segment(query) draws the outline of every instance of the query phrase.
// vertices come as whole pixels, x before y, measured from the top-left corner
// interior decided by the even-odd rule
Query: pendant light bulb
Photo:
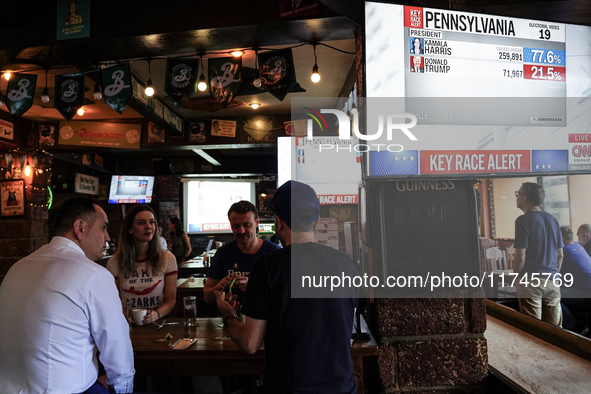
[[[41,100],[44,103],[48,103],[50,100],[48,87],[46,86],[45,86],[42,93]]]
[[[318,66],[315,64],[313,67],[313,71],[311,77],[311,79],[313,83],[317,83],[319,82],[321,78],[319,73],[318,70]]]
[[[153,96],[155,91],[154,90],[152,83],[151,76],[151,59],[148,58],[149,76],[145,90],[145,92],[146,96],[151,97]]]
[[[320,80],[320,75],[318,71],[317,59],[316,52],[316,44],[313,44],[314,56],[315,63],[313,67],[312,76],[311,74],[311,79],[313,83],[318,83]]]
[[[151,77],[149,80],[148,78],[147,87],[145,88],[145,92],[146,96],[150,97],[154,95],[155,92],[153,87],[152,84]]]
[[[80,116],[83,116],[85,114],[86,110],[82,107],[81,107],[77,110],[77,114]]]
[[[93,98],[96,100],[101,100],[102,98],[102,94],[99,86],[98,83],[95,83],[94,88]]]
[[[30,176],[31,172],[31,169],[28,161],[27,159],[27,163],[24,171],[26,177]]]
[[[202,72],[199,78],[198,87],[197,85],[198,90],[202,92],[207,90],[207,85],[205,77],[203,73],[204,72]]]
[[[204,69],[203,61],[203,57],[204,56],[200,55],[200,60],[201,74],[198,81],[197,89],[202,92],[206,91],[207,89],[207,84],[205,76],[203,71]]]
[[[41,99],[41,100],[43,103],[47,103],[50,101],[49,92],[47,85],[47,80],[48,68],[46,68],[45,71],[45,86],[42,92]]]
[[[258,88],[260,88],[262,84],[261,77],[261,75],[258,63],[258,50],[255,49],[255,70],[257,74],[257,78],[254,79],[252,85]]]

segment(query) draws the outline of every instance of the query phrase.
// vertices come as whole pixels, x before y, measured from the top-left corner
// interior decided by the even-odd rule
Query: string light
[[[148,59],[149,73],[149,78],[147,82],[147,87],[146,85],[145,92],[146,96],[150,97],[154,95],[155,92],[152,84],[151,75],[151,59]]]
[[[45,86],[42,92],[41,99],[42,102],[44,103],[48,103],[50,100],[48,88],[47,83],[47,78],[48,70],[46,67],[45,72]]]
[[[260,70],[258,64],[258,49],[255,49],[255,68],[257,77],[253,80],[253,86],[259,88],[261,87],[262,83],[260,76]]]
[[[318,83],[320,80],[320,76],[318,66],[317,64],[316,47],[317,44],[313,44],[314,54],[315,64],[314,64],[312,73],[311,77],[311,81],[314,83]]]
[[[25,176],[27,176],[27,177],[31,175],[31,169],[30,167],[28,157],[27,160],[25,169],[24,173],[25,171]]]
[[[199,91],[205,91],[207,88],[206,78],[205,78],[203,70],[204,70],[203,61],[203,56],[200,56],[201,76],[200,74],[198,85],[197,87]]]
[[[96,72],[95,82],[94,89],[93,98],[96,100],[101,100],[102,98],[102,94],[100,88],[98,84],[99,76],[98,70],[98,66],[97,65]]]

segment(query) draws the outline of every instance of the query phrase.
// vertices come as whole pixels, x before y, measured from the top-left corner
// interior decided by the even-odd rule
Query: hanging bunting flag
[[[262,87],[282,102],[286,95],[296,82],[296,78],[292,52],[291,48],[267,52],[258,55],[258,60],[261,70],[261,77]]]
[[[36,74],[14,74],[8,82],[6,101],[6,105],[12,115],[17,118],[23,115],[32,105],[36,86],[37,76]]]
[[[103,84],[103,101],[120,114],[122,113],[133,95],[130,67],[129,63],[122,64],[103,69],[101,71],[101,77]]]
[[[209,59],[209,76],[210,94],[214,96],[221,105],[225,107],[232,101],[241,88],[242,82],[242,58],[226,57],[224,58],[215,58]]]
[[[76,113],[79,108],[83,106],[84,101],[85,81],[85,74],[63,74],[61,75],[56,75],[55,80],[54,102],[54,106],[62,115],[67,121],[70,121]]]
[[[197,79],[197,75],[199,67],[199,59],[177,58],[168,58],[165,79],[165,83],[164,90],[172,100],[176,107],[181,107],[182,104],[196,92]]]

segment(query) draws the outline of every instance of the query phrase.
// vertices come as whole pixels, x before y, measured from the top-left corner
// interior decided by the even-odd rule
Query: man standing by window
[[[514,266],[515,271],[520,273],[515,285],[519,299],[519,306],[522,313],[558,326],[562,325],[562,316],[560,304],[560,288],[554,284],[553,277],[560,272],[563,256],[563,244],[559,224],[556,218],[548,212],[542,211],[540,207],[544,201],[545,193],[543,187],[534,183],[526,182],[516,193],[516,206],[525,213],[515,220],[515,245],[516,250]]]
[[[588,224],[584,224],[579,227],[577,232],[578,242],[583,246],[587,253],[591,256],[591,224],[586,223]]]

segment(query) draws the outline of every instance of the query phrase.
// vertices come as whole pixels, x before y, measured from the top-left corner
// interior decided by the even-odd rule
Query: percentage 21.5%
[[[565,81],[566,71],[564,67],[554,67],[538,65],[524,65],[524,78],[527,79],[542,80]]]

